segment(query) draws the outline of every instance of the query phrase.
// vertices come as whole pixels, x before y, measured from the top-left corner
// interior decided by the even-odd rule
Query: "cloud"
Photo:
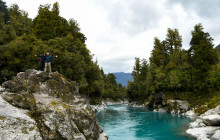
[[[205,0],[192,0],[194,1],[190,0],[169,0],[169,2],[170,4],[175,3],[181,3],[184,7],[186,9],[197,11],[195,12],[201,17],[212,18],[216,16],[217,16],[220,11],[219,7],[220,3],[220,1],[218,0],[211,0],[213,1]]]

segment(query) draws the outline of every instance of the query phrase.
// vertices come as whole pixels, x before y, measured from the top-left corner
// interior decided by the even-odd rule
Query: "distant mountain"
[[[128,81],[133,81],[133,77],[132,77],[131,73],[118,72],[114,72],[116,73],[112,73],[116,76],[116,80],[118,84],[119,83],[123,85],[123,86],[127,86]]]
[[[220,52],[220,43],[219,45],[214,48],[216,49],[219,54]]]

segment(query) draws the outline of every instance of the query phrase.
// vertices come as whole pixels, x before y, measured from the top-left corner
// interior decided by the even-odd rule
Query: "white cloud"
[[[37,13],[39,5],[48,3],[52,4],[57,1],[60,5],[60,14],[67,19],[73,18],[78,21],[81,29],[88,39],[86,43],[92,54],[95,54],[95,58],[97,58],[99,63],[103,68],[106,73],[111,72],[118,72],[122,71],[127,72],[132,72],[135,57],[145,58],[149,58],[153,45],[153,38],[157,37],[162,40],[166,38],[167,28],[177,28],[182,36],[183,40],[183,48],[188,49],[192,31],[195,24],[202,23],[207,33],[208,31],[215,40],[214,42],[217,46],[220,42],[220,26],[218,26],[220,19],[218,15],[220,10],[214,10],[219,8],[220,2],[217,0],[212,1],[212,3],[208,0],[197,0],[193,1],[189,0],[158,0],[154,1],[150,0],[93,0],[92,1],[88,0],[67,0],[63,1],[59,0],[38,0],[34,1],[26,0],[7,0],[7,4],[17,3],[21,9],[27,10],[31,18],[35,17]]]

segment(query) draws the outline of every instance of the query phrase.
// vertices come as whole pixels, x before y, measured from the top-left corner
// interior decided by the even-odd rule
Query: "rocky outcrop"
[[[167,100],[166,104],[167,108],[166,106],[168,112],[177,113],[181,113],[181,114],[186,112],[190,109],[189,107],[189,103],[187,101],[177,100],[170,99],[168,100]]]
[[[108,137],[99,125],[94,112],[83,97],[79,96],[79,90],[76,83],[67,79],[62,75],[56,72],[50,74],[33,70],[28,70],[25,72],[19,73],[11,80],[4,83],[0,89],[0,139],[13,140],[27,140],[56,139],[63,140],[61,139],[74,140],[106,140]]]
[[[199,118],[195,121],[191,123],[190,122],[189,128],[186,132],[189,134],[190,134],[195,137],[199,140],[219,140],[220,138],[220,105],[213,109],[209,110],[203,114],[199,116]]]

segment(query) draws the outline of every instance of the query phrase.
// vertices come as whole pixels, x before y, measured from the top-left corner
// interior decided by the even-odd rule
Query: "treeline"
[[[149,62],[145,59],[140,60],[139,58],[136,58],[134,68],[132,74],[134,78],[134,82],[129,82],[127,89],[127,93],[130,100],[135,101],[144,101],[151,96],[161,92],[167,96],[174,98],[181,99],[185,99],[192,102],[193,99],[199,99],[203,97],[208,100],[206,97],[212,97],[217,94],[220,95],[218,91],[220,91],[220,64],[218,60],[218,55],[214,48],[213,42],[213,38],[208,34],[210,33],[205,32],[201,24],[197,24],[199,25],[195,25],[194,30],[191,32],[192,36],[190,43],[190,48],[186,50],[182,48],[182,38],[177,29],[170,29],[169,27],[165,40],[161,41],[156,36],[154,39],[154,45]]]
[[[97,62],[94,62],[92,56],[87,48],[85,43],[86,39],[85,35],[80,30],[79,25],[76,20],[72,19],[68,21],[59,14],[59,3],[54,3],[52,7],[48,4],[39,6],[38,15],[33,20],[28,17],[28,13],[19,9],[19,6],[15,4],[8,8],[4,1],[0,0],[0,55],[0,83],[10,79],[19,72],[29,69],[39,69],[39,58],[33,56],[36,54],[41,54],[48,51],[52,55],[56,55],[59,57],[52,60],[52,71],[57,71],[65,75],[66,77],[79,83],[80,87],[80,92],[91,98],[91,102],[98,103],[101,98],[111,98],[113,99],[124,98],[125,90],[122,86],[117,84],[114,77],[110,73],[107,77],[99,66]],[[124,94],[115,94],[120,92]]]

